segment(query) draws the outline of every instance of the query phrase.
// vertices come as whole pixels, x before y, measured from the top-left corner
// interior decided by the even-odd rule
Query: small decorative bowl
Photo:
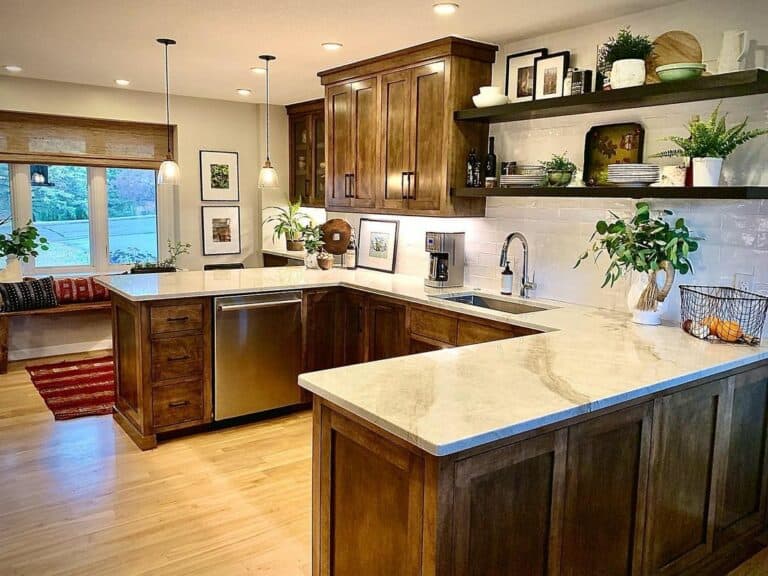
[[[549,185],[555,187],[563,187],[567,186],[571,183],[573,176],[573,171],[565,171],[555,170],[553,171],[547,171],[547,181]]]
[[[673,64],[669,64],[657,67],[656,72],[662,82],[669,82],[693,79],[701,76],[706,69],[706,65],[702,63],[677,63]]]
[[[476,107],[481,108],[502,105],[507,104],[509,101],[507,96],[503,94],[491,93],[484,94],[479,94],[472,97],[474,103]]]

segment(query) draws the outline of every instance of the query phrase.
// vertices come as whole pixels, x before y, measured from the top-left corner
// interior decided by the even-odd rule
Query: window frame
[[[52,276],[73,274],[86,275],[112,274],[127,271],[131,264],[111,264],[109,256],[109,234],[106,174],[107,167],[97,167],[87,166],[88,187],[90,250],[91,261],[89,265],[38,267],[33,256],[28,263],[22,262],[23,275],[34,276]],[[10,168],[11,204],[14,226],[21,222],[29,222],[32,218],[32,188],[30,174],[30,164],[21,164],[11,163]],[[160,239],[162,230],[173,231],[175,225],[164,220],[172,216],[172,212],[167,211],[160,197],[161,189],[156,185],[155,190],[157,245],[158,260],[163,258],[164,252]],[[155,179],[158,174],[155,168]]]

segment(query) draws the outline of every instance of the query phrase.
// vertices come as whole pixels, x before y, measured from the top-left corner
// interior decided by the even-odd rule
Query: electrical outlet
[[[734,288],[745,291],[752,291],[754,282],[754,274],[739,273],[734,274]]]

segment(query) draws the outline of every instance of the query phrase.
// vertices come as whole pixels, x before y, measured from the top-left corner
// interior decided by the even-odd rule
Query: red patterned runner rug
[[[57,420],[71,419],[84,416],[110,414],[114,403],[114,365],[112,356],[93,358],[26,367],[34,385]]]

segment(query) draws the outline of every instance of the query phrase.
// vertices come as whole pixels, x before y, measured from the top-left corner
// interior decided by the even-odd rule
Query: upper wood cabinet
[[[324,100],[319,99],[292,105],[286,107],[289,120],[289,195],[292,202],[300,201],[304,206],[325,207],[326,166],[325,153],[325,123]]]
[[[364,61],[321,72],[319,76],[326,89],[327,144],[328,162],[326,204],[329,209],[348,211],[409,214],[435,216],[484,216],[485,199],[451,198],[451,188],[464,185],[465,161],[470,149],[485,150],[488,133],[487,125],[468,123],[460,125],[453,120],[453,111],[472,106],[471,97],[491,81],[491,66],[495,59],[496,46],[450,37]]]

